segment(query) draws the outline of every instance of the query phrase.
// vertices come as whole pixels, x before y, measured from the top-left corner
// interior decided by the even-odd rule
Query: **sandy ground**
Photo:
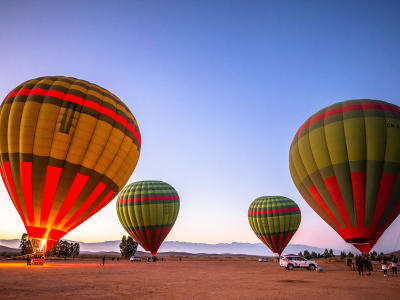
[[[374,272],[368,276],[360,277],[355,272],[349,271],[343,263],[320,264],[325,272],[321,273],[300,269],[289,271],[279,267],[278,263],[261,263],[254,261],[239,260],[233,261],[207,261],[201,260],[167,261],[154,263],[121,261],[120,263],[107,261],[105,267],[99,266],[100,260],[78,260],[63,262],[49,262],[44,266],[27,266],[20,262],[0,262],[0,299],[114,299],[275,299],[287,299],[291,298],[306,299],[400,299],[400,277],[389,276],[385,279],[382,272]]]

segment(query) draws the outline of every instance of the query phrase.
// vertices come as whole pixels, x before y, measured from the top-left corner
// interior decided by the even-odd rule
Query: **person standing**
[[[386,260],[384,259],[383,258],[381,262],[383,273],[384,271],[384,277],[387,277],[388,265]]]
[[[356,261],[357,268],[358,270],[358,274],[363,276],[364,274],[364,261],[362,257],[361,256],[357,256]]]
[[[103,256],[102,259],[102,266],[106,265],[105,264],[105,256]]]
[[[398,259],[397,257],[393,257],[392,262],[392,273],[393,275],[397,275],[397,269]]]

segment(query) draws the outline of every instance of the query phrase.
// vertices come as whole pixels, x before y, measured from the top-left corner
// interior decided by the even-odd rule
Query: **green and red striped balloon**
[[[139,181],[131,184],[125,187],[120,193],[117,202],[117,213],[120,221],[125,230],[147,251],[149,251],[155,256],[163,241],[172,228],[176,220],[179,211],[180,203],[179,197],[175,189],[170,185],[161,181]]]
[[[310,206],[346,241],[352,244],[362,252],[369,252],[383,233],[397,217],[400,211],[400,107],[383,101],[364,99],[339,102],[321,110],[310,117],[298,130],[291,145],[289,156],[289,165],[292,178],[298,190]]]
[[[299,208],[293,200],[280,196],[264,196],[256,199],[250,205],[248,212],[248,217],[250,225],[254,232],[260,240],[274,252],[280,256],[299,226],[301,221],[301,213]]]

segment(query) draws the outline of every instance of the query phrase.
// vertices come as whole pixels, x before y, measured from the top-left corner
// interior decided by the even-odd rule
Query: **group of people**
[[[397,270],[398,258],[394,256],[392,258],[391,264],[392,270],[392,274],[397,276]],[[387,262],[385,258],[383,258],[381,262],[383,273],[384,271],[384,277],[386,277],[388,273],[388,269],[389,267]]]
[[[358,255],[355,260],[356,265],[358,272],[358,274],[363,276],[364,274],[364,270],[373,271],[372,263],[371,262],[369,258],[369,255],[363,254],[365,255]]]
[[[373,271],[373,267],[370,259],[368,254],[362,254],[364,255],[359,255],[352,259],[348,259],[347,264],[353,271],[357,270],[359,275],[359,276],[363,276],[365,271],[369,270],[368,271],[372,272]],[[392,273],[393,275],[397,275],[397,271],[398,259],[397,257],[393,256],[391,260],[391,267]],[[383,271],[385,277],[386,277],[388,273],[389,265],[386,259],[387,258],[382,258],[381,263],[381,267]]]

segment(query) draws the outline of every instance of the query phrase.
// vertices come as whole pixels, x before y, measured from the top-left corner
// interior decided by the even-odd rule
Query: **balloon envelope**
[[[49,250],[53,244],[68,232],[83,222],[111,201],[128,180],[138,161],[141,141],[140,134],[136,120],[125,104],[109,91],[89,82],[68,77],[56,76],[49,76],[30,80],[23,83],[10,92],[4,100],[0,108],[0,171],[6,187],[31,239],[36,240],[34,245],[39,244],[43,251]]]
[[[299,191],[307,202],[342,238],[356,247],[363,252],[369,252],[386,229],[400,213],[400,108],[392,104],[383,101],[362,99],[340,102],[321,110],[309,118],[298,130],[291,145],[289,157],[289,165],[292,178]]]
[[[275,253],[281,255],[281,254],[300,225],[301,219],[301,213],[299,208],[293,200],[280,196],[266,196],[255,199],[250,206],[248,212],[248,217],[250,225],[254,232],[261,241]]]
[[[175,189],[167,183],[160,181],[139,181],[126,186],[119,194],[116,207],[118,216],[121,223],[124,228],[146,251],[150,251],[155,256],[163,241],[171,229],[175,222],[179,211],[180,203],[179,197]]]

